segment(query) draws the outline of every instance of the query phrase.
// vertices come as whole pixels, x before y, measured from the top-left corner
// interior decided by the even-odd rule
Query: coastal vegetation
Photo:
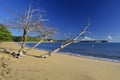
[[[38,42],[41,38],[30,36],[28,36],[26,41],[29,42]],[[22,40],[22,36],[12,36],[12,40],[16,42],[21,42]]]
[[[0,24],[0,42],[3,41],[12,41],[12,35],[10,31],[8,30],[7,26],[6,26],[2,24]]]
[[[14,42],[21,42],[22,41],[22,36],[13,36],[10,31],[7,29],[7,27],[5,28],[4,29],[6,29],[6,31],[3,31],[3,29],[2,29],[3,27],[0,27],[0,42],[6,42],[6,41],[10,41],[11,42],[11,41],[14,41]],[[38,37],[33,37],[33,36],[27,36],[27,40],[26,40],[27,42],[39,42],[39,40],[41,40],[41,38]],[[48,38],[48,39],[47,38],[43,40],[43,42],[49,42],[50,40],[53,40]],[[53,41],[55,41],[54,39]],[[1,24],[2,25],[2,24]],[[7,32],[6,31],[7,31]],[[7,33],[8,32],[8,33]]]

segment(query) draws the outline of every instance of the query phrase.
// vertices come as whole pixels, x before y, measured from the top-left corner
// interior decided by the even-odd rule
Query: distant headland
[[[108,41],[106,40],[85,40],[81,41],[78,42],[91,42],[102,43],[108,43]]]

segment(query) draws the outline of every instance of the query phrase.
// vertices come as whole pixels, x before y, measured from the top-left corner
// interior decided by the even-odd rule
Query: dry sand
[[[110,62],[97,60],[82,58],[72,56],[61,54],[55,54],[52,56],[44,59],[42,58],[36,57],[39,56],[42,54],[46,53],[46,51],[38,50],[32,50],[32,51],[28,53],[30,55],[24,55],[22,58],[18,59],[12,58],[11,56],[7,56],[3,59],[7,59],[4,62],[6,63],[6,67],[4,69],[0,69],[1,74],[0,75],[0,80],[120,80],[120,63]],[[0,47],[5,48],[13,49],[17,50],[21,47],[16,43],[12,42],[6,42],[1,44],[0,43]],[[1,53],[0,56],[2,57],[4,53]]]

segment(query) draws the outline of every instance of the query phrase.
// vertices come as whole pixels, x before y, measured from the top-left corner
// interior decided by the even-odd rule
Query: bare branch
[[[90,24],[90,19],[88,17],[88,23],[84,29],[77,35],[79,36],[77,36],[72,40],[76,40],[80,38],[80,36],[82,36],[86,31]]]
[[[74,38],[70,41],[66,43],[61,45],[61,46],[54,50],[48,53],[48,55],[44,54],[46,55],[42,55],[43,58],[47,58],[45,57],[49,55],[50,57],[53,53],[57,52],[62,49],[74,42],[74,41],[79,39],[86,31],[90,24],[90,19],[88,19],[88,23],[82,31]]]

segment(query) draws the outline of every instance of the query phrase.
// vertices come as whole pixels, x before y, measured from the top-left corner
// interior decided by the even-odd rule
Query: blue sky
[[[0,0],[0,17],[11,17],[10,10],[12,10],[18,13],[21,13],[23,9],[28,7],[28,4],[32,1],[32,3],[33,7],[42,8],[46,10],[49,18],[49,22],[47,22],[51,25],[53,25],[58,29],[60,33],[57,39],[63,39],[64,37],[64,33],[68,33],[70,30],[72,34],[72,36],[74,36],[79,33],[82,28],[87,24],[88,18],[89,17],[91,21],[91,24],[88,30],[89,32],[90,30],[91,34],[87,33],[85,39],[107,39],[114,42],[120,42],[120,0],[4,0]],[[19,30],[11,30],[14,36],[15,35],[21,35],[21,34],[16,32]]]

